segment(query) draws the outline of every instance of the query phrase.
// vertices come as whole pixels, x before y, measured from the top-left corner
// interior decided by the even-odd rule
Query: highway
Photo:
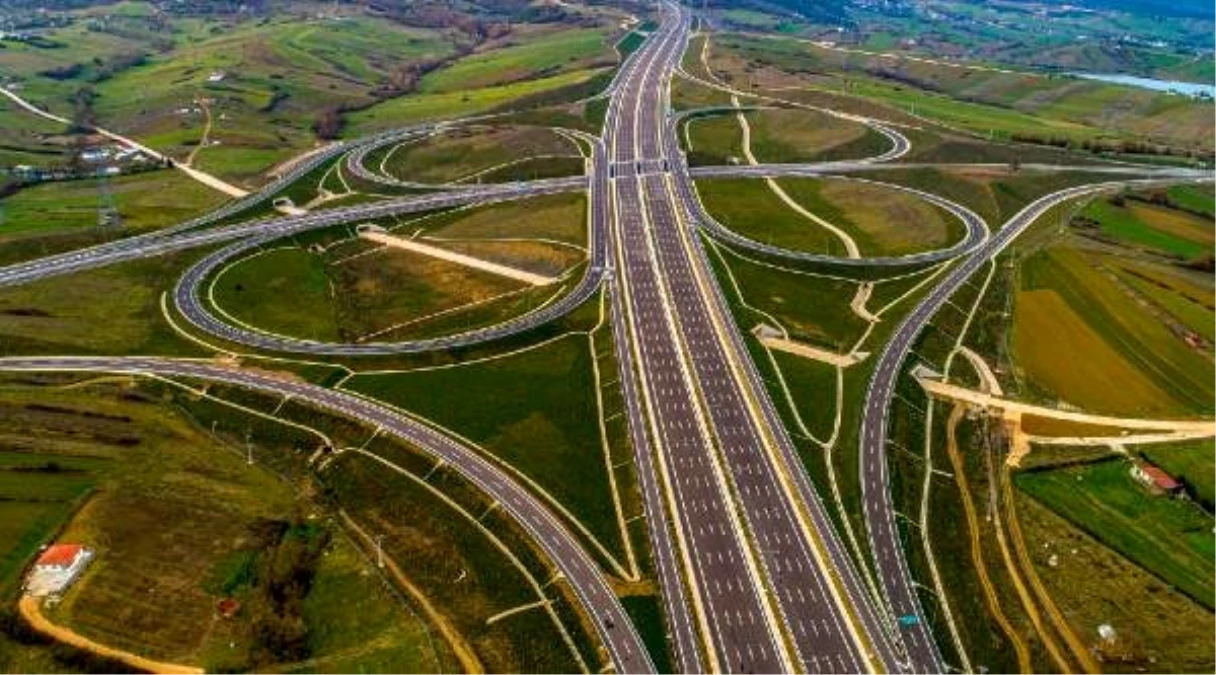
[[[946,668],[918,602],[895,522],[885,462],[887,415],[900,368],[918,334],[952,293],[1045,211],[1061,201],[1132,181],[1077,187],[1040,198],[992,234],[975,212],[934,194],[879,182],[922,198],[961,219],[965,235],[946,248],[902,256],[853,259],[785,249],[750,240],[718,223],[705,209],[696,193],[695,178],[812,176],[875,183],[849,174],[941,164],[882,164],[903,157],[910,147],[902,133],[878,122],[848,115],[886,135],[892,147],[874,158],[826,163],[689,168],[679,145],[668,89],[688,41],[689,17],[684,10],[664,0],[660,25],[616,73],[602,139],[592,137],[589,175],[518,183],[470,186],[291,216],[207,228],[264,202],[290,183],[345,153],[346,167],[367,180],[407,187],[415,185],[376,174],[362,165],[372,149],[431,133],[444,124],[421,124],[334,146],[314,154],[264,189],[199,218],[149,234],[0,268],[0,287],[198,247],[218,246],[183,273],[173,290],[173,301],[185,320],[204,332],[257,349],[319,355],[361,356],[449,349],[518,334],[557,319],[606,288],[628,429],[676,666],[683,672],[941,672]],[[259,247],[294,233],[461,205],[498,202],[588,189],[588,268],[569,291],[539,309],[496,325],[425,340],[346,344],[303,340],[226,323],[205,300],[206,286],[222,266]],[[704,250],[700,232],[735,246],[782,257],[847,265],[889,266],[960,260],[900,325],[879,358],[865,400],[861,432],[862,498],[879,597],[862,581],[865,575],[843,546],[755,365]],[[653,671],[637,634],[596,565],[546,507],[470,448],[427,425],[353,394],[201,361],[150,358],[0,357],[0,369],[146,373],[213,380],[287,396],[375,426],[446,461],[509,510],[569,579],[620,672]],[[1079,170],[1125,177],[1149,175],[1176,180],[1208,175],[1185,169],[1024,165],[1023,170]]]
[[[466,346],[526,332],[563,316],[584,303],[599,289],[606,271],[608,246],[606,196],[601,189],[598,195],[593,191],[588,220],[588,267],[574,287],[557,299],[525,314],[494,325],[429,339],[394,342],[338,343],[301,339],[230,324],[214,314],[204,291],[207,282],[220,268],[243,254],[283,236],[280,230],[272,230],[245,238],[206,256],[186,271],[175,286],[173,297],[176,309],[195,327],[217,337],[259,349],[305,354],[355,356],[413,353]],[[534,181],[529,183],[482,187],[475,189],[443,192],[433,195],[412,198],[408,203],[420,202],[427,205],[440,202],[448,205],[475,202],[483,203],[505,198],[514,199],[547,194],[552,181]],[[603,144],[597,140],[593,145],[592,166],[604,170],[606,161]],[[565,191],[565,181],[557,181],[558,191]],[[588,179],[580,176],[580,184],[585,186]],[[341,211],[345,219],[351,209]]]
[[[916,617],[916,622],[899,622],[899,628],[913,672],[945,672],[945,665],[933,639],[931,628],[923,614],[906,561],[891,499],[886,457],[888,414],[901,368],[919,334],[950,297],[985,263],[996,256],[1040,216],[1055,205],[1070,199],[1127,185],[1129,180],[1070,188],[1041,197],[1010,218],[992,237],[949,272],[941,282],[906,316],[882,351],[867,390],[861,426],[860,466],[863,506],[872,555],[890,610],[898,617]],[[1154,183],[1150,180],[1131,183]]]
[[[793,481],[804,469],[779,447],[786,431],[765,412],[767,393],[759,381],[697,239],[687,191],[677,196],[671,173],[684,169],[667,121],[667,84],[687,39],[687,16],[674,6],[664,5],[664,21],[627,72],[607,116],[607,138],[612,158],[618,289],[624,297],[626,334],[642,383],[641,396],[675,522],[708,669],[732,672],[859,672],[883,667],[884,656],[870,653],[868,645],[884,637],[860,635],[852,616],[870,614],[856,607],[868,597],[852,595],[859,587],[838,583],[837,565],[852,566],[846,555],[833,556],[827,519],[816,520]]]
[[[222,366],[212,361],[146,357],[0,357],[0,371],[45,371],[90,372],[194,378],[284,397],[366,424],[422,450],[457,470],[513,517],[544,552],[574,590],[609,653],[616,671],[626,673],[652,673],[656,671],[632,622],[598,568],[574,537],[537,498],[468,446],[430,426],[358,395],[258,371]]]
[[[485,185],[476,190],[464,190],[392,199],[336,209],[315,211],[304,215],[269,218],[253,222],[175,233],[166,237],[157,233],[127,238],[0,268],[0,287],[13,285],[113,264],[256,236],[265,236],[271,239],[284,237],[299,232],[405,214],[476,203],[494,203],[570,191],[570,187],[559,181],[535,181],[525,184]]]

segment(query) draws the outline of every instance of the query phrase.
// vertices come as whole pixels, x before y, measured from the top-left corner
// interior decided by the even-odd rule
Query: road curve
[[[468,446],[426,424],[354,394],[269,374],[218,365],[210,361],[147,357],[0,357],[0,370],[91,372],[197,378],[290,398],[325,411],[371,425],[383,432],[417,447],[453,467],[510,513],[552,560],[575,591],[609,653],[616,670],[623,673],[652,673],[656,671],[632,622],[595,563],[554,515],[527,491]]]
[[[260,331],[254,328],[231,325],[217,316],[204,298],[204,285],[220,267],[243,253],[282,237],[283,232],[275,231],[246,238],[210,254],[191,267],[179,279],[173,294],[175,306],[188,322],[200,330],[223,339],[259,349],[303,354],[357,356],[414,353],[474,345],[526,332],[563,316],[584,303],[598,290],[605,276],[608,251],[607,212],[605,208],[592,206],[588,218],[589,260],[587,269],[574,287],[555,301],[513,319],[486,327],[434,338],[395,342],[341,343],[302,339]],[[497,190],[515,198],[546,194],[547,180],[528,183],[446,192],[420,199],[472,202],[471,196],[485,202],[485,196]],[[592,160],[592,180],[597,172],[607,172],[606,157],[602,142],[595,138]],[[557,181],[558,189],[564,191],[566,181]]]
[[[916,621],[898,622],[898,628],[907,651],[910,669],[915,672],[945,672],[946,666],[934,642],[931,629],[923,614],[906,561],[895,518],[888,480],[885,450],[888,431],[887,417],[901,366],[917,337],[940,308],[981,266],[997,255],[1040,216],[1054,206],[1066,200],[1132,183],[1155,183],[1159,180],[1111,182],[1074,187],[1039,198],[1010,218],[997,233],[955,267],[903,320],[880,355],[867,390],[861,425],[860,467],[863,508],[869,536],[871,552],[889,606],[897,617],[915,617]]]
[[[968,208],[935,194],[903,186],[857,178],[833,176],[832,180],[845,180],[875,185],[908,193],[944,209],[963,223],[965,232],[961,240],[945,248],[899,256],[877,256],[856,258],[794,250],[759,242],[744,236],[724,226],[709,213],[694,190],[687,201],[702,228],[714,238],[734,246],[769,255],[802,261],[830,263],[843,266],[902,266],[938,262],[958,257],[978,248],[988,238],[988,229],[983,219]],[[819,173],[820,177],[828,177],[823,173]]]
[[[18,284],[103,266],[215,244],[258,235],[267,235],[272,239],[310,230],[391,216],[475,203],[494,203],[568,191],[571,187],[559,181],[536,181],[529,183],[489,185],[471,190],[405,197],[341,208],[315,211],[301,216],[286,216],[196,231],[180,232],[170,236],[147,235],[118,240],[0,268],[0,287]]]

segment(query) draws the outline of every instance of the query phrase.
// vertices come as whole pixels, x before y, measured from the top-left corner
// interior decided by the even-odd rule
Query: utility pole
[[[98,171],[98,227],[102,229],[115,228],[121,226],[121,215],[116,206],[112,185],[109,177],[104,168]]]
[[[383,553],[382,542],[386,535],[383,534],[379,534],[374,537],[376,548],[377,566],[380,568],[385,568],[385,563]]]
[[[251,430],[247,429],[246,438],[247,460],[247,465],[253,465],[254,461],[253,456],[253,448],[251,440]]]

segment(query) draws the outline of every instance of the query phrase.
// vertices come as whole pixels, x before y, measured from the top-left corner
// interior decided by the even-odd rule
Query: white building
[[[78,544],[53,544],[43,551],[35,563],[26,580],[26,593],[36,597],[60,594],[68,588],[82,572],[94,555],[92,550]]]

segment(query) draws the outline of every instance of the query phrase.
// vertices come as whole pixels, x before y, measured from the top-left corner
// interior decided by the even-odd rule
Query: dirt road
[[[152,673],[181,674],[191,675],[205,673],[203,669],[182,664],[161,662],[145,658],[135,654],[103,645],[78,634],[67,628],[52,623],[41,613],[39,600],[29,595],[22,595],[18,605],[21,615],[35,630],[56,640],[83,650],[105,657],[118,660],[135,669]]]

